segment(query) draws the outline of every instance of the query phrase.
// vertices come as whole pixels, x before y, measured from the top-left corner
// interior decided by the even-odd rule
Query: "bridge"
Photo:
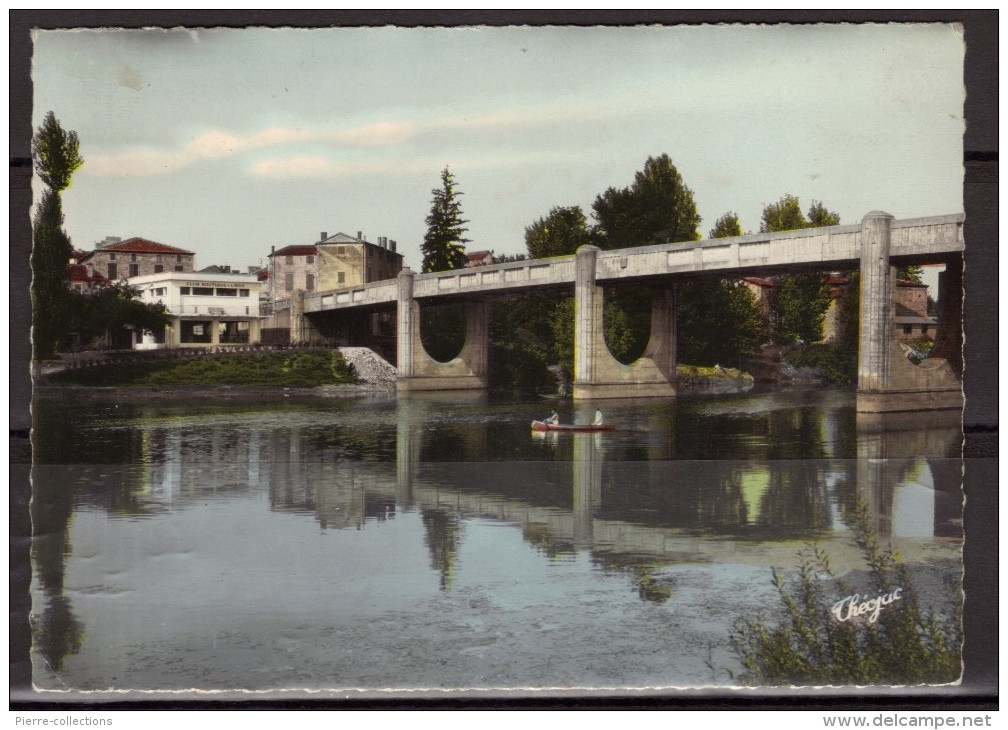
[[[398,391],[481,389],[487,387],[490,302],[538,291],[572,291],[575,297],[574,399],[675,396],[676,364],[676,286],[683,282],[731,277],[857,269],[862,273],[857,406],[860,412],[878,412],[962,408],[961,376],[948,360],[933,358],[915,366],[902,353],[895,339],[895,266],[943,263],[948,267],[939,286],[945,324],[959,327],[961,320],[961,283],[964,216],[960,214],[899,220],[884,212],[872,211],[860,223],[605,251],[584,245],[574,255],[423,274],[404,269],[397,279],[337,290],[298,294],[292,301],[292,339],[309,342],[320,339],[333,320],[363,312],[395,313]],[[628,365],[617,361],[608,350],[602,330],[604,287],[649,285],[655,292],[650,339],[640,359]],[[467,337],[459,355],[445,364],[426,354],[420,336],[420,307],[454,301],[464,302],[467,310]]]

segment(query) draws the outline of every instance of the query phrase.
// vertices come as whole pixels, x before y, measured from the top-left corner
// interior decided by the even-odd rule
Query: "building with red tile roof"
[[[167,272],[193,272],[195,268],[195,252],[138,237],[120,241],[110,237],[99,243],[97,248],[81,257],[77,262],[89,267],[91,271],[100,275],[111,281]]]

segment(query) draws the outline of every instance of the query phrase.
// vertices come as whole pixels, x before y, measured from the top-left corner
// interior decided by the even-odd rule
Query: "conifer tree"
[[[463,194],[457,189],[454,177],[447,167],[441,173],[442,186],[432,190],[432,210],[425,220],[428,226],[421,249],[423,254],[422,272],[444,271],[463,267],[466,262],[465,244],[471,240],[463,236],[467,230],[465,226],[469,221],[463,218],[459,197]]]

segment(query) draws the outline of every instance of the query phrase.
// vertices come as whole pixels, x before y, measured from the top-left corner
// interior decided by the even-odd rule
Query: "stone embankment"
[[[314,390],[320,394],[332,396],[391,392],[395,390],[397,375],[397,369],[383,358],[369,348],[359,347],[340,347],[338,349],[345,359],[353,368],[358,380],[356,384],[322,386]]]

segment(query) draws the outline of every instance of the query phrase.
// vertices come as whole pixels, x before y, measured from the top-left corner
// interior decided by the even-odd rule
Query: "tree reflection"
[[[424,542],[430,553],[430,567],[440,573],[440,590],[450,590],[457,568],[458,551],[462,534],[462,525],[457,515],[436,509],[422,509],[421,517],[425,532]]]
[[[70,602],[63,591],[66,561],[72,551],[69,536],[74,506],[72,488],[69,481],[57,478],[58,469],[54,467],[36,466],[33,470],[33,495],[31,510],[33,528],[32,549],[32,560],[39,583],[45,596],[45,605],[40,616],[33,611],[33,641],[36,649],[54,672],[61,671],[66,657],[79,651],[83,641],[83,627],[72,611]]]

